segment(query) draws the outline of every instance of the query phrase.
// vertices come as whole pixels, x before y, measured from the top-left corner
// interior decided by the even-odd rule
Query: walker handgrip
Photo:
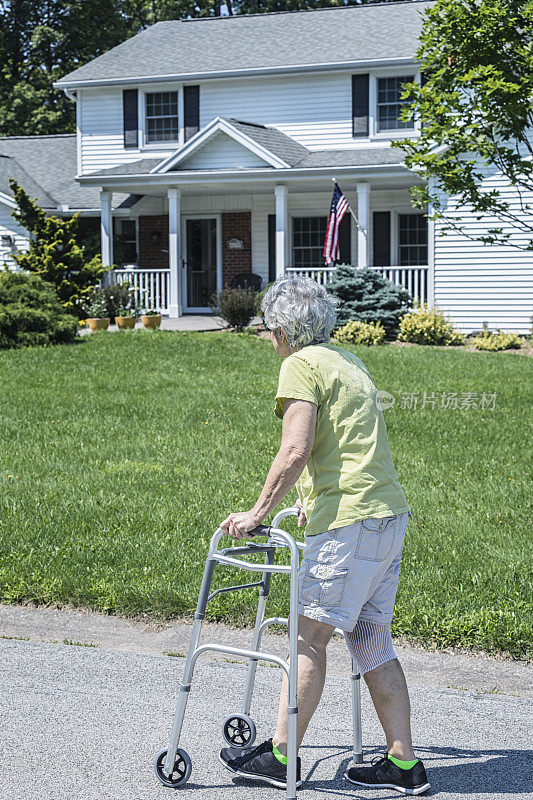
[[[255,528],[249,531],[247,535],[251,537],[260,536],[270,536],[271,526],[267,525],[260,524]]]

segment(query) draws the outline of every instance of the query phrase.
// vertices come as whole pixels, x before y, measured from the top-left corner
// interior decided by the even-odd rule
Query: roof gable
[[[391,61],[395,59],[409,59],[414,61],[423,20],[422,12],[434,4],[433,0],[404,1],[291,12],[165,21],[157,23],[60,79],[54,86],[67,86],[129,82],[152,78],[171,79],[180,78],[221,77],[225,75],[251,74],[267,70],[284,72],[312,67],[331,68],[363,62]]]
[[[266,168],[275,169],[288,168],[308,154],[308,150],[276,129],[217,117],[187,142],[172,155],[158,164],[150,171],[155,175],[183,169],[221,169]]]

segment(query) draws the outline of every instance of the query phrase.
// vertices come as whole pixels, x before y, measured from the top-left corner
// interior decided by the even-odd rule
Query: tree
[[[342,5],[356,5],[377,0],[256,0],[39,0],[0,0],[0,135],[55,134],[75,131],[75,105],[60,91],[53,88],[53,82],[155,23],[166,20],[275,11],[286,11]]]
[[[10,184],[17,206],[12,215],[18,223],[32,234],[28,251],[15,254],[14,259],[22,269],[39,275],[54,286],[61,303],[67,312],[83,317],[82,305],[85,299],[107,269],[103,266],[99,256],[94,256],[88,261],[83,247],[76,242],[76,235],[78,214],[68,219],[49,217],[14,180],[10,179]]]
[[[525,202],[525,195],[533,190],[533,140],[530,135],[533,124],[533,0],[436,0],[435,4],[423,12],[424,22],[417,55],[425,81],[421,84],[406,83],[401,98],[411,102],[402,109],[400,118],[407,120],[419,113],[422,125],[420,136],[415,139],[396,140],[392,145],[406,150],[405,164],[428,182],[409,188],[415,207],[423,208],[427,202],[434,206],[429,219],[445,219],[442,232],[454,229],[473,240],[511,245],[524,250],[533,250],[532,204]],[[490,228],[482,235],[474,235],[464,230],[464,217],[443,211],[440,201],[441,191],[457,196],[457,207],[468,205],[479,220],[483,214],[495,215],[502,224]],[[488,191],[482,186],[483,170],[493,164],[509,181],[518,195],[521,212],[516,213],[497,189]],[[516,231],[528,240],[522,245],[509,240]],[[529,222],[520,215],[529,212]],[[504,232],[503,224],[512,228]]]

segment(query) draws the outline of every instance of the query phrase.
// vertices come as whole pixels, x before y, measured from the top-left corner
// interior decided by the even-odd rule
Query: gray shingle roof
[[[404,157],[404,151],[399,148],[379,147],[344,150],[327,150],[312,152],[303,147],[304,155],[290,166],[296,169],[315,168],[324,167],[401,165]],[[117,175],[147,175],[157,164],[161,163],[161,159],[144,159],[92,173],[89,177],[103,177]],[[187,170],[186,159],[183,163],[183,170]],[[265,167],[275,173],[275,168]]]
[[[265,126],[246,122],[231,118],[227,121],[235,128],[241,131],[275,155],[279,156],[283,160],[292,167],[309,153],[308,149],[303,146],[290,137],[275,128]]]
[[[10,156],[0,155],[0,192],[12,197],[13,193],[9,184],[9,178],[13,179],[28,192],[31,197],[36,199],[41,207],[48,208],[55,207],[56,203],[50,197],[42,187],[38,185],[35,181],[18,162],[16,159]]]
[[[6,137],[0,137],[0,155],[7,158],[0,158],[0,191],[12,195],[7,179],[13,177],[43,208],[56,210],[58,205],[68,205],[71,210],[100,209],[99,186],[82,186],[74,179],[77,172],[76,134]],[[117,195],[114,199],[114,205],[118,205],[128,195]]]
[[[432,0],[399,2],[294,12],[159,22],[63,77],[55,85],[82,83],[86,81],[123,81],[130,78],[197,75],[236,70],[300,67],[313,64],[338,64],[387,58],[414,57],[422,24],[422,11],[433,4]]]

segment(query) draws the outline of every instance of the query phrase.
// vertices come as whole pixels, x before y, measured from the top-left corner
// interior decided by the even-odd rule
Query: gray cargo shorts
[[[399,515],[359,520],[352,524],[307,537],[305,541],[299,575],[299,614],[351,632],[359,619],[389,625],[392,619],[399,578],[399,568],[409,513],[404,512]]]

